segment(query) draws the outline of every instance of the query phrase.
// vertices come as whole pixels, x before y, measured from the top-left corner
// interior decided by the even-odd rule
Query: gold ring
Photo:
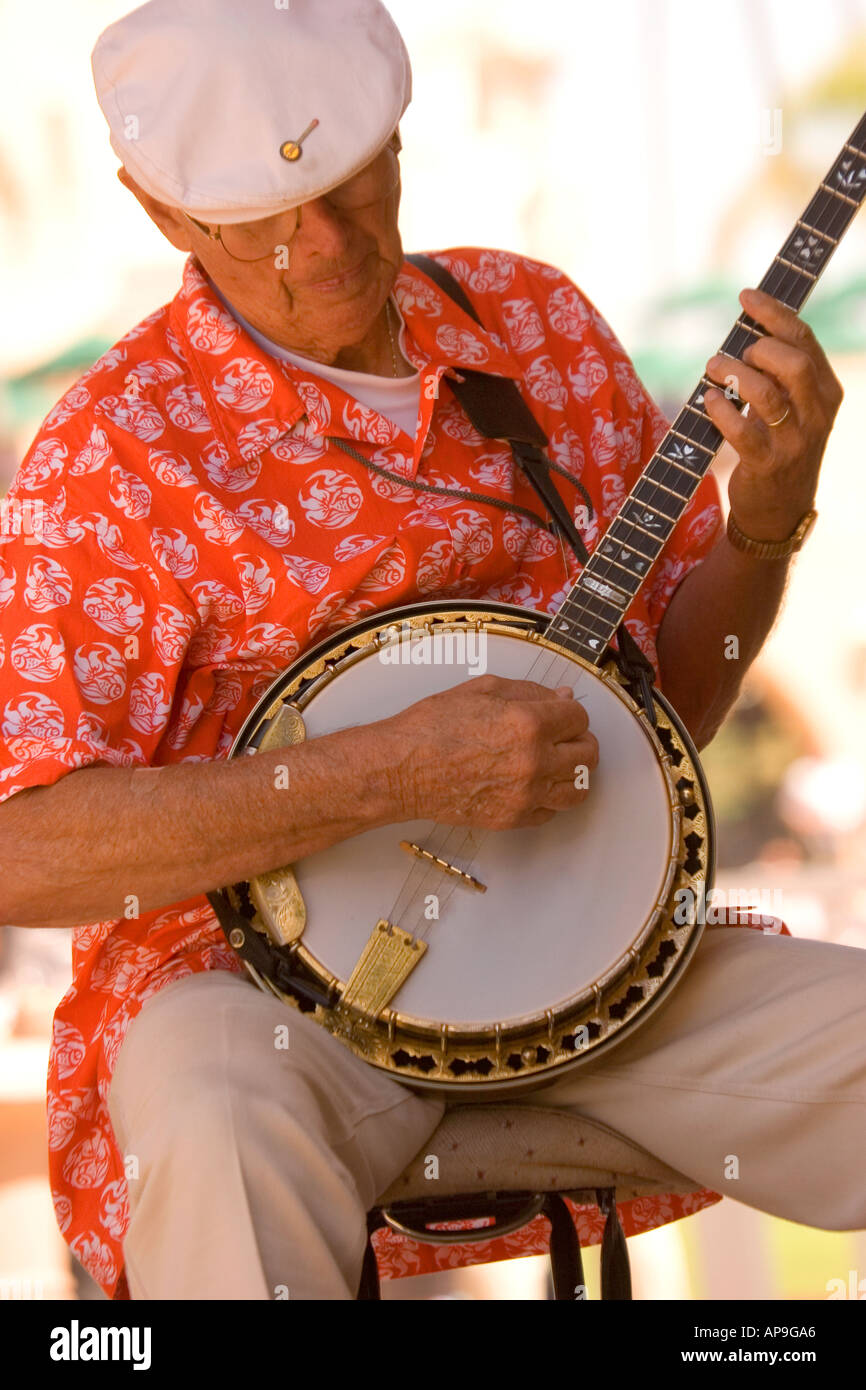
[[[774,422],[768,422],[768,427],[773,428],[782,424],[787,418],[790,412],[790,407],[787,407],[782,417],[778,420]]]

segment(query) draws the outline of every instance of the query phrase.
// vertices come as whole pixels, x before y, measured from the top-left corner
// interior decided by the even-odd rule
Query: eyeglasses
[[[274,257],[279,247],[287,245],[295,235],[301,223],[302,205],[254,221],[210,227],[185,212],[187,219],[212,240],[219,243],[230,257],[241,262],[254,262]],[[396,135],[373,161],[351,178],[322,196],[337,210],[358,210],[384,200],[395,190],[400,180],[398,155],[402,145]]]

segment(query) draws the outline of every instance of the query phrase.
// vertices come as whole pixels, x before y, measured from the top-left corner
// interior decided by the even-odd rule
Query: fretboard
[[[704,392],[716,384],[703,376],[654,453],[549,626],[550,635],[583,658],[597,664],[724,441],[705,411]],[[758,286],[794,310],[799,312],[866,196],[866,119],[864,114]],[[749,345],[766,333],[749,315],[741,314],[719,349],[725,355],[738,360]],[[743,402],[736,396],[733,403],[742,409]]]

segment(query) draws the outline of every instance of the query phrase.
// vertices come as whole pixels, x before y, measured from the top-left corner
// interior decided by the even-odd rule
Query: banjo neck
[[[558,642],[595,666],[601,662],[608,645],[724,441],[705,411],[704,392],[715,383],[702,376],[615,516],[568,595],[550,621],[549,629]],[[866,114],[844,145],[758,286],[795,311],[800,311],[866,196]],[[749,345],[767,334],[752,318],[742,313],[721,346],[721,353],[738,360]]]

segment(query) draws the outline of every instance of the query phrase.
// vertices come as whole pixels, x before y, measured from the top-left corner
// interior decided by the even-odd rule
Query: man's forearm
[[[760,560],[737,551],[723,535],[708,556],[685,579],[673,596],[660,628],[657,645],[662,690],[674,706],[700,749],[711,741],[737,697],[744,676],[773,625],[783,597],[790,560]]]
[[[129,915],[130,898],[136,913],[166,906],[289,863],[395,817],[395,805],[388,785],[389,735],[381,726],[366,726],[245,758],[186,763],[151,769],[121,769],[97,765],[72,772],[52,786],[26,789],[0,805],[0,921],[23,926],[68,926]]]

